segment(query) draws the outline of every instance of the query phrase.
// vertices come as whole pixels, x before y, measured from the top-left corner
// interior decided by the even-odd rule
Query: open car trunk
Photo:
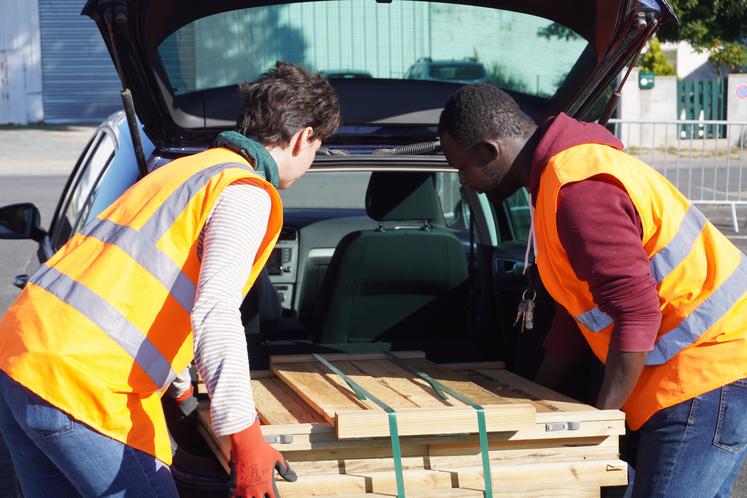
[[[627,484],[627,465],[619,459],[618,437],[625,433],[624,414],[616,410],[599,410],[548,390],[507,371],[501,362],[434,364],[417,352],[400,352],[395,355],[365,354],[294,355],[273,358],[270,370],[253,372],[252,384],[264,435],[281,451],[300,478],[292,483],[275,478],[282,498],[299,498],[311,496],[371,497],[394,496],[421,497],[483,497],[489,487],[493,496],[600,496],[600,488]],[[209,401],[202,399],[199,409],[200,431],[227,472],[230,446],[228,439],[217,437],[210,430]],[[485,441],[481,447],[478,411],[484,414]],[[488,463],[491,479],[484,480]]]
[[[253,79],[280,58],[332,74],[348,72],[366,77],[330,79],[343,104],[342,126],[326,145],[339,155],[322,159],[316,163],[351,161],[401,166],[401,162],[376,156],[379,148],[435,139],[439,113],[447,97],[467,80],[433,80],[431,72],[419,79],[406,67],[422,59],[485,66],[497,86],[506,89],[537,122],[560,111],[589,120],[594,104],[660,24],[674,17],[666,0],[575,0],[569,3],[534,0],[493,0],[445,2],[338,0],[283,3],[247,0],[196,1],[88,0],[83,12],[97,22],[125,87],[132,91],[136,114],[163,160],[209,146],[218,132],[233,127],[239,108],[238,82]],[[599,496],[600,487],[622,485],[627,481],[626,464],[619,460],[618,437],[624,433],[624,415],[618,411],[601,411],[542,388],[506,370],[501,362],[458,364],[432,364],[419,353],[349,353],[271,357],[269,370],[254,371],[251,379],[264,432],[301,475],[296,483],[277,482],[281,496],[406,496],[453,497],[491,496]],[[208,402],[203,388],[199,413],[201,432],[223,469],[208,477],[207,466],[180,467],[184,461],[176,458],[173,473],[187,491],[211,489],[225,496],[229,443],[211,434]],[[515,310],[509,298],[496,304],[499,273],[511,259],[501,260],[500,247],[476,253],[473,264],[482,271],[479,309],[486,314],[498,305]],[[513,293],[521,277],[507,270],[500,292]],[[508,313],[491,311],[500,317],[482,321],[477,328],[499,325],[503,334]],[[512,46],[499,36],[516,28],[525,36]],[[495,37],[460,46],[459,42],[479,31]],[[496,344],[475,342],[476,357]],[[461,17],[470,17],[462,32],[452,31]],[[443,157],[432,148],[426,160]],[[392,55],[411,41],[412,50]],[[407,161],[422,160],[425,154],[414,154]],[[330,24],[328,12],[336,12],[337,21]],[[511,61],[502,56],[520,54]]]

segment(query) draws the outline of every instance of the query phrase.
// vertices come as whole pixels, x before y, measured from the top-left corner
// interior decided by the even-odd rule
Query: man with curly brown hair
[[[246,343],[239,307],[270,255],[282,226],[282,206],[277,189],[287,188],[308,170],[323,139],[335,131],[340,119],[339,102],[325,78],[294,65],[279,62],[256,81],[240,85],[241,110],[235,131],[220,133],[211,149],[173,161],[151,172],[95,218],[32,275],[27,286],[0,321],[0,428],[8,445],[24,496],[99,496],[125,493],[134,496],[178,496],[170,471],[171,449],[160,400],[165,391],[180,404],[192,399],[190,380],[180,375],[194,359],[211,398],[212,423],[215,434],[230,437],[234,496],[276,496],[274,469],[288,480],[296,479],[281,454],[263,439],[252,396]]]

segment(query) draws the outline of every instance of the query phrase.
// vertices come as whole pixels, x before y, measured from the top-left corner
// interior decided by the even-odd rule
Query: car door
[[[116,147],[116,141],[112,133],[105,128],[99,128],[88,146],[81,155],[78,166],[74,171],[62,196],[50,228],[50,245],[53,252],[57,250],[80,228],[87,218],[94,197],[92,194],[115,153]],[[52,255],[40,251],[39,259],[42,263]]]
[[[531,224],[529,197],[526,189],[522,188],[500,203],[491,203],[485,194],[480,194],[462,187],[462,201],[468,208],[468,222],[475,242],[472,256],[471,295],[471,315],[476,335],[486,350],[501,352],[501,356],[514,372],[532,378],[544,352],[541,345],[554,315],[555,304],[543,288],[539,278],[534,279],[532,295],[536,292],[533,329],[522,331],[518,324],[514,324],[518,305],[523,297],[529,297],[527,291],[529,282],[526,274],[524,261]]]

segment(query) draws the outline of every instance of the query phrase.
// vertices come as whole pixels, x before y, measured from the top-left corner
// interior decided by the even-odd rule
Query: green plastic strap
[[[389,425],[395,471],[398,498],[405,498],[405,493],[403,471],[401,459],[401,451],[396,414],[395,410],[377,398],[350,378],[325,358],[319,354],[312,355],[331,371],[341,377],[351,388],[359,399],[364,400],[368,399],[375,403],[387,413]]]
[[[484,408],[470,399],[435,379],[426,373],[421,371],[411,364],[403,359],[398,357],[391,353],[387,353],[394,363],[425,380],[434,390],[441,397],[446,399],[444,392],[448,393],[462,402],[470,406],[476,410],[478,424],[479,436],[483,468],[485,491],[486,498],[492,498],[492,481],[490,464],[486,422]]]

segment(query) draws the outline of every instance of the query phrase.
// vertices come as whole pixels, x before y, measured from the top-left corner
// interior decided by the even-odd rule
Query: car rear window
[[[449,81],[475,80],[476,81],[485,78],[486,74],[486,70],[482,64],[457,63],[450,64],[430,65],[429,75],[435,79]]]
[[[323,0],[252,7],[212,15],[186,25],[168,37],[158,48],[158,53],[174,94],[179,95],[253,80],[280,59],[323,72],[331,77],[352,78],[422,79],[468,82],[490,80],[502,88],[548,98],[554,94],[586,47],[588,42],[567,28],[540,17],[493,8],[458,4],[404,0],[389,3],[370,0]]]

